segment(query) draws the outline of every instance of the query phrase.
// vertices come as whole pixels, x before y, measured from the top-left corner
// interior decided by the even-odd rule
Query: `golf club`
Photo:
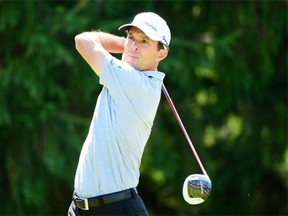
[[[208,197],[211,191],[212,187],[211,181],[201,161],[191,140],[185,128],[179,115],[169,94],[163,82],[162,89],[162,90],[175,116],[178,123],[181,128],[190,147],[203,173],[204,174],[194,174],[190,175],[185,179],[182,192],[184,200],[188,203],[194,205],[199,204],[205,201]]]

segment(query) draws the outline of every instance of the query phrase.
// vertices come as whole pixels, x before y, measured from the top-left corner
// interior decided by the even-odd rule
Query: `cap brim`
[[[145,33],[150,39],[157,41],[161,41],[161,38],[155,37],[153,33],[151,33],[148,29],[142,28],[144,27],[136,24],[125,24],[121,26],[118,29],[118,30],[123,31],[129,30],[131,27],[135,27],[139,29]]]
[[[121,26],[118,28],[118,30],[123,31],[129,30],[133,25],[129,24],[125,24]]]

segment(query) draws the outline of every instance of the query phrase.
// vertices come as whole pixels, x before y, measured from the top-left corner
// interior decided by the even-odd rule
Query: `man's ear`
[[[168,50],[164,49],[160,49],[158,53],[158,60],[159,62],[164,59],[168,56]]]

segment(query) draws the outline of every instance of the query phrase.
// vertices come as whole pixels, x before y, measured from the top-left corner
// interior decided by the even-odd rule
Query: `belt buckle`
[[[84,202],[84,207],[77,207],[83,210],[89,210],[89,205],[87,197],[86,199],[79,199],[79,198],[77,199]]]
[[[87,197],[85,200],[84,198],[84,209],[82,210],[89,210],[89,205]]]

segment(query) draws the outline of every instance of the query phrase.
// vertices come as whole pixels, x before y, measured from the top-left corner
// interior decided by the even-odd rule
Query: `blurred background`
[[[65,215],[71,201],[74,177],[81,148],[87,134],[97,97],[101,90],[98,78],[75,50],[74,36],[84,31],[100,30],[124,36],[117,28],[123,23],[130,22],[138,12],[153,11],[162,16],[171,28],[172,40],[169,55],[161,64],[159,70],[166,72],[165,83],[199,155],[212,181],[213,187],[210,197],[202,204],[195,206],[188,205],[182,198],[182,184],[189,174],[202,173],[163,95],[161,100],[151,135],[142,160],[139,190],[151,215],[287,215],[288,152],[287,147],[287,1],[247,1],[157,1],[153,0],[137,1],[82,0],[78,1],[0,1],[0,199],[0,215]]]

